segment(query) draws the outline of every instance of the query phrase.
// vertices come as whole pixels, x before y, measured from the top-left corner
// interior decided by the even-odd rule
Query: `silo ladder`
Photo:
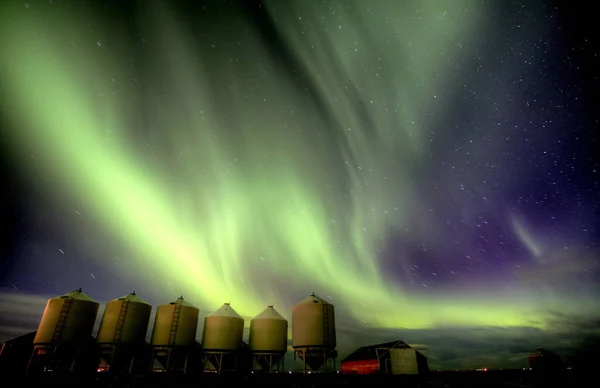
[[[127,312],[128,309],[129,301],[125,300],[122,304],[116,324],[115,328],[115,332],[113,338],[113,342],[115,343],[119,343]]]
[[[68,314],[68,312],[70,305],[70,299],[64,299],[64,302],[54,330],[52,338],[52,342],[57,342],[59,341],[61,336],[64,323]]]
[[[329,328],[328,309],[329,311],[327,304],[324,303],[322,304],[323,308],[323,328],[324,342],[325,346],[330,344],[329,332]]]
[[[170,329],[169,338],[169,345],[174,345],[175,343],[177,332],[180,313],[182,307],[182,303],[176,303],[174,308],[173,317]]]

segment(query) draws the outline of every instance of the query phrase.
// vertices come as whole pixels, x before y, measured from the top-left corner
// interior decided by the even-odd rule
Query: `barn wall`
[[[341,362],[341,373],[346,374],[374,374],[379,373],[380,366],[378,359],[372,360],[345,361]]]

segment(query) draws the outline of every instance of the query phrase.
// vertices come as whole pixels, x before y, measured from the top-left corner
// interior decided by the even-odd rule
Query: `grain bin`
[[[61,343],[78,343],[85,342],[91,336],[99,307],[99,304],[85,294],[80,289],[48,300],[34,340],[34,345],[40,344]]]
[[[157,310],[156,316],[151,339],[152,346],[178,346],[182,347],[191,345],[195,342],[199,313],[200,310],[188,303],[182,296],[175,301],[168,304],[159,306]]]
[[[208,350],[215,350],[234,351],[239,349],[242,341],[244,322],[243,318],[235,312],[228,302],[212,313],[205,318],[205,322],[202,340],[203,349]]]
[[[149,351],[148,344],[145,342],[152,306],[141,299],[133,292],[122,297],[111,300],[106,305],[97,336],[97,341],[100,347],[101,357],[98,370],[112,373],[125,374],[144,372],[148,363]]]
[[[288,336],[288,321],[276,311],[271,304],[266,309],[251,320],[249,336],[249,348],[253,359],[252,366],[253,370],[269,371],[282,371],[284,356],[287,350]]]
[[[298,355],[304,362],[304,369],[308,365],[311,369],[316,370],[322,367],[324,371],[329,370],[328,361],[332,359],[335,364],[335,356],[336,336],[334,306],[313,293],[312,295],[295,305],[292,310],[292,346],[294,350],[294,356]]]
[[[182,296],[175,301],[168,304],[159,306],[157,310],[151,341],[153,357],[153,369],[164,371],[178,371],[186,373],[188,364],[193,361],[200,351],[195,340],[199,315],[199,310],[186,301]],[[158,368],[159,363],[162,367]]]
[[[204,330],[202,340],[202,345],[204,353],[204,368],[208,371],[215,371],[220,374],[226,372],[235,372],[238,370],[239,358],[239,352],[242,346],[242,342],[244,323],[244,319],[235,312],[228,302],[205,318]]]
[[[57,373],[88,373],[94,370],[98,364],[99,355],[96,340],[91,336],[99,307],[98,303],[93,300],[79,289],[58,297],[49,299],[33,341],[33,350],[27,368],[27,374],[33,374],[51,371]]]
[[[111,300],[106,305],[98,333],[97,342],[101,344],[105,343],[116,344],[132,344],[143,343],[146,337],[152,306],[141,299],[134,292],[122,297]]]

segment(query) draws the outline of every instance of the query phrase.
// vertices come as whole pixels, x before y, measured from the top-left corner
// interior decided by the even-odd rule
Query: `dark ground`
[[[262,376],[258,375],[236,376],[226,376],[206,375],[195,378],[160,374],[138,379],[132,378],[116,378],[99,374],[95,377],[79,378],[62,378],[54,376],[31,378],[2,385],[6,387],[15,386],[29,386],[40,384],[48,386],[98,388],[133,388],[140,387],[149,388],[192,387],[227,388],[232,386],[247,387],[258,385],[277,387],[311,388],[330,387],[364,387],[375,388],[381,386],[436,388],[481,387],[485,388],[498,387],[591,387],[594,380],[571,372],[552,376],[542,376],[530,371],[492,371],[488,372],[435,372],[425,376],[359,376],[337,375],[290,375],[286,374]]]

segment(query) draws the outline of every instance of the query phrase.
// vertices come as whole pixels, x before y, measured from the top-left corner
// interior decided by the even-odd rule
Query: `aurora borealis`
[[[272,302],[290,320],[292,305],[313,291],[335,303],[340,332],[357,333],[391,332],[412,344],[425,337],[435,367],[435,335],[450,337],[455,330],[476,333],[502,330],[536,338],[558,332],[557,319],[598,320],[598,170],[593,124],[599,113],[588,110],[580,63],[562,26],[560,9],[536,3],[501,5],[491,1],[268,1],[250,4],[216,1],[182,2],[57,1],[4,2],[0,9],[0,89],[3,149],[14,176],[14,232],[3,253],[2,284],[7,299],[25,294],[57,295],[80,286],[99,302],[134,290],[156,306],[183,294],[205,313],[228,301],[242,315],[251,318]],[[459,360],[439,358],[436,365],[462,365]],[[517,360],[500,359],[497,365],[519,365]]]

